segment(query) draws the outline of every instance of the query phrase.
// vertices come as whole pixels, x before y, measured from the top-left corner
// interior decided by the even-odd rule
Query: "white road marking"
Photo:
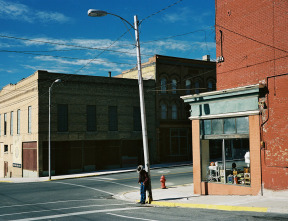
[[[79,187],[86,188],[94,190],[101,192],[106,193],[110,195],[114,195],[114,193],[112,193],[98,189],[90,187],[88,187],[83,185],[73,184],[62,182],[52,182],[55,183],[59,183],[67,185],[78,186]]]
[[[158,221],[156,220],[146,219],[142,218],[132,217],[121,215],[111,213],[107,213],[108,215],[119,216],[117,217],[127,218],[135,220],[139,220],[154,221]]]
[[[110,209],[98,210],[88,211],[78,212],[55,215],[45,216],[30,218],[26,218],[22,219],[10,220],[13,221],[31,221],[35,220],[52,219],[66,217],[72,216],[85,215],[96,213],[104,213],[108,212],[121,211],[137,209],[143,209],[143,207],[132,207],[128,208],[124,208]]]
[[[92,179],[88,178],[83,178],[86,180],[92,180],[96,181],[94,180],[98,181],[107,182],[119,185],[125,186],[130,188],[139,189],[139,187],[136,187],[123,184],[115,182],[103,180]]]
[[[162,171],[158,171],[156,172],[162,174],[169,173],[170,173],[170,170],[160,170]]]
[[[42,205],[51,204],[64,203],[75,202],[90,201],[99,201],[101,200],[102,201],[107,199],[85,199],[83,200],[75,200],[59,201],[49,202],[29,204],[23,204],[4,206],[0,207],[0,209],[5,208],[17,207],[30,206]]]
[[[117,180],[113,178],[109,178],[99,177],[95,177],[95,179],[108,180]]]
[[[0,217],[6,216],[17,215],[28,214],[33,213],[46,212],[64,210],[74,209],[81,208],[96,207],[109,206],[113,206],[130,205],[135,203],[127,203],[125,204],[105,204],[95,205],[81,206],[71,207],[55,209],[51,209],[39,210],[24,212],[15,213],[5,214],[1,214]]]

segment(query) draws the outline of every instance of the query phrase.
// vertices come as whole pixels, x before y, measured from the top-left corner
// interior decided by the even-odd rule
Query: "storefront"
[[[190,104],[191,108],[190,120],[192,120],[192,133],[194,194],[233,195],[257,195],[261,189],[260,129],[259,122],[259,113],[258,101],[261,88],[257,85],[242,87],[181,97],[184,101]]]

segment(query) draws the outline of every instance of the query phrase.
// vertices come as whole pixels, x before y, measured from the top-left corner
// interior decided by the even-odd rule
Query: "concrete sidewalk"
[[[193,195],[193,184],[188,184],[184,185],[167,187],[167,189],[160,189],[162,188],[152,190],[153,198],[151,205],[169,207],[182,207],[191,208],[214,209],[218,210],[239,211],[264,212],[278,213],[287,214],[288,219],[288,191],[283,191],[275,192],[266,190],[262,196],[224,196],[202,195]],[[139,201],[140,197],[140,191],[134,191],[132,192],[128,192],[121,195],[115,197],[120,199],[134,202]]]

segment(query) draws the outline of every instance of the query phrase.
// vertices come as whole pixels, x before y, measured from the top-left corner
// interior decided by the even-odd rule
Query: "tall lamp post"
[[[142,129],[143,147],[145,166],[146,171],[148,172],[149,177],[150,179],[150,163],[149,158],[148,141],[146,121],[146,116],[144,98],[143,85],[141,61],[140,46],[139,34],[138,25],[138,19],[136,14],[134,17],[134,26],[129,22],[125,19],[120,16],[115,14],[109,13],[105,11],[93,9],[89,9],[88,12],[88,16],[95,17],[102,17],[108,15],[108,14],[119,18],[123,21],[127,23],[131,28],[135,30],[135,37],[136,45],[137,57],[138,79],[139,91],[140,101],[141,119]],[[152,201],[152,196],[151,179],[148,180],[150,180],[149,191],[149,201]]]
[[[54,83],[58,83],[61,82],[61,79],[56,79],[51,85],[49,88],[49,121],[48,138],[48,162],[49,180],[51,180],[51,94],[52,88],[54,84]]]

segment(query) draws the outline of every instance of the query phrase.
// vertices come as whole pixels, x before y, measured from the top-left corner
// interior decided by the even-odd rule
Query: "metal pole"
[[[148,173],[149,178],[150,178],[150,164],[149,157],[148,142],[146,118],[145,107],[144,98],[143,85],[141,61],[140,46],[139,34],[138,25],[138,19],[136,14],[134,17],[135,36],[136,44],[137,57],[138,77],[139,92],[140,100],[141,120],[142,128],[143,148],[145,165],[145,169]],[[149,184],[148,190],[149,194],[149,200],[151,201],[153,200],[152,195],[151,179],[149,179]]]
[[[49,86],[49,122],[48,137],[48,166],[49,180],[51,180],[51,111],[50,113],[51,105],[51,88],[53,84],[52,84],[50,88]]]

